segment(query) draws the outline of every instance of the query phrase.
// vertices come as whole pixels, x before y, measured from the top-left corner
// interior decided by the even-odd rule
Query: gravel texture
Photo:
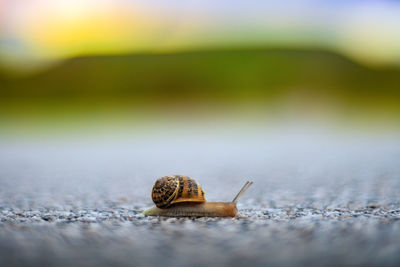
[[[295,133],[283,135],[230,136],[186,134],[184,138],[159,136],[112,139],[106,138],[91,140],[87,138],[41,140],[4,140],[0,145],[0,266],[255,266],[259,265],[282,266],[400,266],[400,142],[396,136],[332,136]],[[142,216],[141,211],[152,206],[150,191],[156,178],[170,174],[185,174],[194,178],[202,185],[208,200],[230,201],[247,179],[253,180],[254,184],[238,204],[240,216],[236,218],[163,218]]]

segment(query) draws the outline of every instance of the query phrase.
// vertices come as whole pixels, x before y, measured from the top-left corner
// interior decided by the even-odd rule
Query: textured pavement
[[[400,266],[400,139],[395,135],[348,135],[302,132],[286,132],[226,134],[209,132],[200,134],[194,131],[186,134],[121,136],[102,137],[76,136],[72,138],[3,138],[0,144],[0,266],[224,266],[254,266],[258,265],[283,266],[338,266]],[[171,174],[184,174],[196,179],[202,186],[209,201],[230,201],[248,178],[255,183],[238,203],[240,217],[231,219],[205,218],[168,218],[146,217],[140,213],[151,205],[150,192],[156,178]]]

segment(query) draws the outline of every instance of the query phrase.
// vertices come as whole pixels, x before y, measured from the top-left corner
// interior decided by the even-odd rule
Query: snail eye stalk
[[[254,182],[247,181],[235,197],[232,201],[234,203],[236,203],[238,200],[247,190],[253,183]]]

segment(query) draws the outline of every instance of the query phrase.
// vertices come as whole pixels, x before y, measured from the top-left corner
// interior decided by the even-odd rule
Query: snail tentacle
[[[236,203],[238,200],[247,190],[253,183],[254,182],[247,181],[246,182],[239,192],[238,193],[231,202]]]

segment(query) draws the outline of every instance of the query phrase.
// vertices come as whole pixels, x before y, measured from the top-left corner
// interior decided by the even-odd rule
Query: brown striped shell
[[[174,175],[170,176],[165,176],[158,179],[153,187],[152,192],[152,197],[153,201],[158,208],[166,208],[173,204],[177,203],[188,202],[199,202],[197,203],[205,202],[204,192],[198,183],[193,179],[189,177],[181,175]]]

